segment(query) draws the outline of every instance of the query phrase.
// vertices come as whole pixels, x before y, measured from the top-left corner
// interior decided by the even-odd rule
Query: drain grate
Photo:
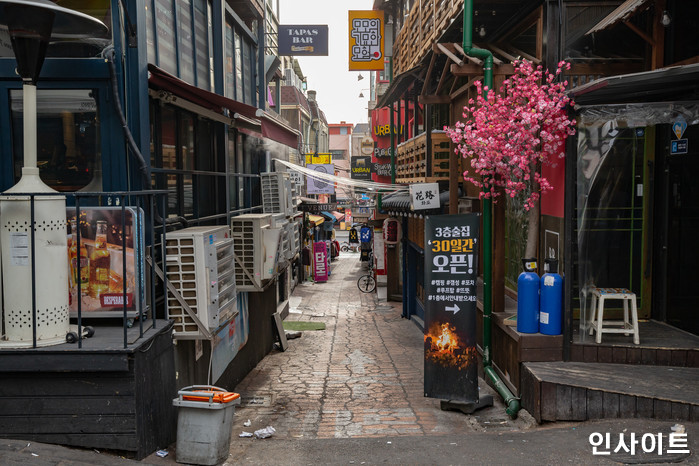
[[[241,395],[241,407],[270,407],[272,403],[272,394],[255,394],[253,395]]]

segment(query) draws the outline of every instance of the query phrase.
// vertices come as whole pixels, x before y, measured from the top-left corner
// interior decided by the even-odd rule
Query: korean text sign
[[[349,11],[349,71],[374,70],[384,70],[384,14],[382,10],[369,10],[367,11]]]
[[[328,261],[327,246],[325,242],[319,241],[321,242],[315,242],[313,246],[313,250],[314,278],[315,282],[326,282],[328,278]]]
[[[425,396],[458,401],[475,401],[479,400],[478,387],[476,336],[476,287],[478,256],[479,214],[463,214],[426,216],[425,233],[424,287],[425,293],[424,381]]]

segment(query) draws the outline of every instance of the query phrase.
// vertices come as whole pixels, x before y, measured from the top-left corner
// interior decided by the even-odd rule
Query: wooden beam
[[[468,56],[461,45],[459,44],[454,44],[454,50],[455,50],[465,57],[468,58]],[[497,65],[502,65],[502,60],[501,60],[493,54],[493,62]]]
[[[449,66],[450,68],[450,61],[446,59],[442,73],[435,93],[438,94],[440,93],[446,81],[446,78],[448,74]],[[459,66],[457,65],[451,65],[452,66]]]
[[[487,46],[490,50],[495,52],[502,56],[511,62],[515,61],[516,57],[512,55],[493,44],[488,44]]]
[[[472,78],[467,82],[467,83],[449,95],[450,99],[455,99],[457,98],[464,93],[468,91],[470,87],[472,87],[476,80],[483,78],[481,77],[483,76],[477,76]]]
[[[423,86],[421,91],[421,95],[426,95],[429,82],[436,59],[436,54],[432,54],[432,55],[424,81]]]
[[[651,46],[655,46],[656,42],[653,38],[649,36],[643,31],[629,21],[628,20],[623,22],[626,26],[638,35]]]
[[[428,104],[426,105],[435,104],[447,104],[451,102],[450,95],[420,95],[418,98],[418,102],[421,104]]]
[[[457,64],[460,65],[464,62],[460,59],[444,45],[439,43],[437,43],[437,48],[438,48],[448,57]]]
[[[534,64],[538,65],[541,64],[541,60],[536,57],[535,57],[515,48],[511,49],[521,57],[526,59]]]
[[[475,76],[483,74],[483,70],[482,66],[466,64],[460,66],[456,65],[451,65],[450,71],[453,75],[458,76]],[[510,64],[505,64],[498,66],[494,66],[493,75],[510,75],[514,73],[514,66]]]
[[[666,0],[657,0],[654,9],[654,16],[652,30],[653,40],[653,44],[651,48],[651,69],[653,70],[664,67],[665,28],[661,22],[662,13],[666,6]]]

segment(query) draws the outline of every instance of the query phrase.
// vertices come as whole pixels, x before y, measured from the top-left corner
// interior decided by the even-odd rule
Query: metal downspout
[[[519,399],[515,397],[494,370],[492,366],[491,349],[492,299],[492,199],[483,199],[483,240],[484,270],[483,279],[484,285],[483,339],[483,360],[484,372],[488,379],[493,383],[494,387],[502,397],[506,406],[506,413],[513,418],[517,418],[517,413],[521,409]],[[472,37],[473,27],[473,0],[464,0],[463,29],[463,48],[466,55],[484,59],[484,96],[487,100],[488,91],[493,88],[493,56],[490,51],[473,47]]]

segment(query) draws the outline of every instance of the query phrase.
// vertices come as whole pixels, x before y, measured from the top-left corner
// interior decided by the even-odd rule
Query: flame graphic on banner
[[[426,349],[425,356],[431,363],[460,370],[467,368],[472,362],[476,360],[476,352],[474,347],[461,347],[459,339],[455,332],[456,328],[448,323],[434,325],[424,337],[425,345]]]

